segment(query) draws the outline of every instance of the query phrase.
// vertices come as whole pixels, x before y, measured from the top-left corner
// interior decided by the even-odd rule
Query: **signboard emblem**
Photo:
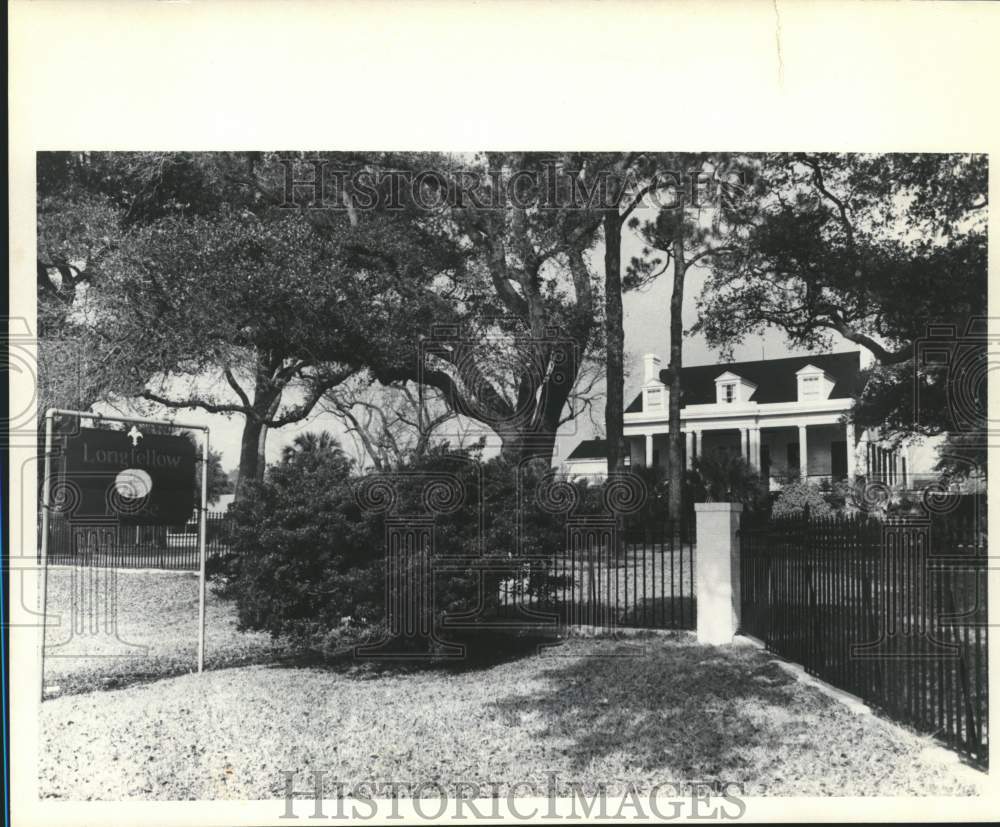
[[[142,433],[133,425],[129,431],[85,428],[65,438],[65,462],[62,471],[63,483],[72,487],[77,495],[72,512],[65,515],[71,520],[115,519],[132,524],[181,525],[190,519],[194,509],[196,493],[196,450],[194,442],[189,437]]]

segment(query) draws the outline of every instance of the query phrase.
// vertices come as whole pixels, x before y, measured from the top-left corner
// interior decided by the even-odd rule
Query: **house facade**
[[[721,453],[740,454],[776,488],[795,477],[812,481],[853,479],[858,475],[892,484],[906,484],[907,455],[879,442],[873,433],[857,430],[847,417],[861,388],[861,353],[847,352],[683,368],[681,378],[682,392],[681,425],[684,436],[684,464],[691,468],[693,457]],[[643,357],[643,386],[624,412],[624,432],[629,448],[628,465],[666,467],[669,391],[659,358],[653,353]],[[569,476],[598,476],[606,474],[605,446],[603,440],[588,440],[579,444],[563,463]]]

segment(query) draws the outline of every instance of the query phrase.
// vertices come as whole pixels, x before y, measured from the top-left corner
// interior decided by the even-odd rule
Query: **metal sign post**
[[[129,435],[134,447],[141,434],[135,427],[136,423],[198,431],[203,434],[199,534],[199,620],[197,664],[199,674],[204,670],[206,616],[207,510],[207,496],[209,465],[209,429],[206,425],[139,417],[123,417],[84,411],[77,411],[53,408],[46,411],[44,478],[42,490],[42,502],[40,556],[40,588],[42,621],[39,666],[39,697],[44,699],[45,679],[44,669],[47,617],[48,578],[47,573],[49,552],[50,514],[52,507],[52,463],[54,416],[67,416],[99,422],[108,421],[112,422],[131,423],[133,427]]]
[[[54,410],[50,408],[45,414],[44,473],[42,495],[42,535],[40,545],[40,568],[41,616],[42,620],[39,668],[39,698],[44,700],[44,656],[46,639],[47,617],[47,566],[49,531],[49,515],[51,504],[51,463]]]
[[[199,541],[200,545],[199,554],[199,626],[198,649],[198,672],[202,674],[204,667],[206,616],[206,561],[207,489],[207,482],[209,470],[209,432],[206,426],[204,433],[200,510]]]

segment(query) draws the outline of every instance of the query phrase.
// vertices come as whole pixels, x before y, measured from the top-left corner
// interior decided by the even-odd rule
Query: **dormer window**
[[[662,406],[662,393],[660,388],[648,388],[646,391],[646,399],[649,409],[652,410],[660,409]]]
[[[831,376],[821,369],[813,365],[809,365],[797,371],[798,389],[798,401],[819,401],[828,399],[833,389],[835,382]]]
[[[716,400],[718,404],[744,404],[749,403],[757,385],[730,371],[726,371],[715,378],[716,390]]]

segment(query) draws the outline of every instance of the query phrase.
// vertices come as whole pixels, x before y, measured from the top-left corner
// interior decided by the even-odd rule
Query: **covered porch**
[[[871,480],[879,480],[890,484],[905,483],[907,472],[905,457],[856,434],[852,423],[832,422],[784,422],[772,424],[760,423],[722,427],[695,426],[692,422],[684,428],[683,462],[690,469],[694,457],[714,454],[742,456],[768,480],[772,489],[779,488],[792,479],[803,478],[814,482],[844,480],[853,480],[861,473]],[[633,466],[666,468],[668,463],[668,438],[665,432],[649,431],[638,435],[633,434],[626,437],[630,450],[628,461]]]

